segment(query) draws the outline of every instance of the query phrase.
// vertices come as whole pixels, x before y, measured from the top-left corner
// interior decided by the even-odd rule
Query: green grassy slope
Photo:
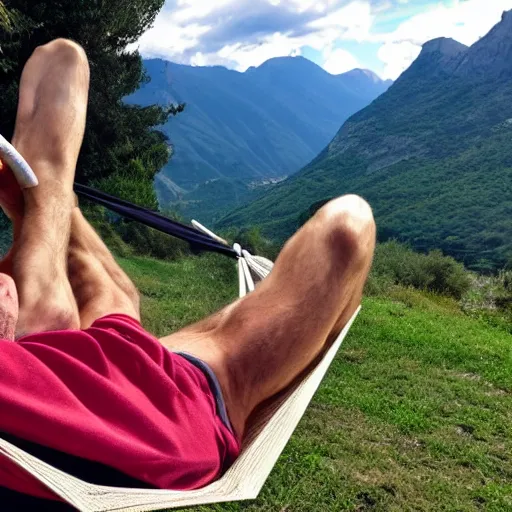
[[[454,300],[395,287],[390,296],[365,298],[363,310],[312,403],[258,499],[249,503],[200,507],[202,511],[329,511],[339,510],[504,511],[512,509],[512,336],[505,330],[465,316]],[[236,275],[234,262],[218,256],[206,256],[167,263],[139,258],[121,260],[122,265],[134,279],[142,292],[143,324],[157,335],[167,334],[216,310],[236,297]]]
[[[396,238],[409,241],[417,249],[439,248],[475,269],[501,268],[512,260],[512,92],[510,56],[512,52],[512,15],[507,15],[497,28],[467,51],[461,50],[469,59],[487,49],[496,51],[488,65],[498,66],[496,73],[481,74],[476,66],[463,74],[457,74],[458,60],[450,61],[451,42],[432,43],[390,89],[367,107],[350,118],[323,152],[306,167],[249,205],[236,209],[219,222],[219,226],[260,224],[264,233],[282,240],[295,230],[301,214],[317,201],[346,193],[357,193],[365,197],[374,208],[381,240]]]

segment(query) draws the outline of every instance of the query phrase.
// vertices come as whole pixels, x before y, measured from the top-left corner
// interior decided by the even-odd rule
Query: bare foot
[[[20,273],[15,271],[18,252],[14,246],[0,262],[0,338],[12,340],[19,336],[43,330],[54,330],[75,328],[79,327],[76,320],[77,311],[73,295],[67,282],[67,276],[55,277],[47,287],[45,295],[28,304],[20,313],[17,290],[12,276]],[[14,235],[15,240],[22,227],[24,212],[24,197],[19,185],[11,169],[0,161],[0,207],[13,223]],[[28,282],[29,286],[34,283]]]
[[[57,40],[36,50],[25,66],[20,85],[20,94],[15,132],[12,143],[36,173],[39,183],[37,187],[23,190],[24,212],[19,235],[14,244],[13,273],[18,287],[20,310],[17,333],[24,334],[46,330],[57,330],[78,328],[80,324],[76,302],[67,275],[67,256],[72,212],[75,202],[73,187],[76,163],[84,135],[89,83],[89,70],[86,56],[79,46],[67,40]]]
[[[60,191],[71,199],[76,165],[84,134],[88,99],[89,71],[87,58],[81,47],[68,40],[56,40],[44,46],[37,48],[25,66],[20,83],[20,96],[15,131],[12,143],[23,156],[35,172],[39,181],[39,186],[24,191],[26,200],[40,202],[46,200]]]

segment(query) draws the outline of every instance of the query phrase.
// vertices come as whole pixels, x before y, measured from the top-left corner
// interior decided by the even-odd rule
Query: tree
[[[108,186],[110,192],[120,191],[125,199],[135,200],[146,207],[157,208],[157,202],[153,187],[153,177],[170,157],[170,147],[164,134],[154,128],[165,123],[170,115],[175,115],[183,106],[165,108],[154,106],[146,107],[130,106],[123,103],[123,98],[136,90],[146,78],[139,53],[126,51],[126,46],[136,41],[150,26],[163,5],[163,0],[46,0],[4,0],[4,9],[0,11],[0,47],[2,54],[0,69],[0,133],[7,137],[12,135],[15,117],[19,79],[25,62],[36,47],[58,37],[73,39],[83,46],[89,57],[91,69],[91,85],[87,126],[84,142],[77,169],[77,182]]]
[[[11,24],[10,19],[8,15],[8,13],[3,3],[4,2],[0,2],[0,29],[5,30],[9,30]]]

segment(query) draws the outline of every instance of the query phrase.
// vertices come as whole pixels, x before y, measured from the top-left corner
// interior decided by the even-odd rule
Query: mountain
[[[233,211],[219,222],[219,227],[235,224],[240,226],[258,224],[266,234],[281,239],[290,235],[297,227],[323,200],[345,193],[359,193],[373,205],[381,240],[396,238],[409,242],[417,249],[439,248],[463,261],[471,268],[482,270],[499,268],[512,263],[512,12],[507,12],[489,34],[469,48],[450,39],[436,39],[425,44],[418,58],[383,95],[345,122],[336,136],[316,158],[299,172],[275,186],[249,205]]]
[[[312,62],[302,57],[286,57],[272,59],[243,73],[220,67],[194,67],[157,60],[146,60],[144,64],[150,81],[128,98],[128,102],[144,105],[177,102],[187,103],[185,111],[162,127],[174,146],[174,156],[161,173],[166,178],[155,181],[162,207],[171,199],[179,197],[185,205],[196,202],[185,194],[199,187],[210,194],[208,183],[242,180],[247,185],[258,184],[271,178],[282,178],[295,172],[312,159],[332,138],[343,121],[369,103],[388,88],[390,83],[365,70],[356,70],[340,75],[331,75]],[[177,194],[175,185],[186,192]]]

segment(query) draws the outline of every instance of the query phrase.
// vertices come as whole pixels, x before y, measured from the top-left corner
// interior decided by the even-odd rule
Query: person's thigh
[[[338,334],[356,310],[360,302],[363,289],[372,261],[375,243],[375,226],[370,206],[357,196],[344,196],[327,204],[288,241],[278,258],[270,276],[251,293],[210,318],[161,340],[165,345],[174,350],[183,350],[200,358],[212,368],[220,381],[229,416],[238,435],[242,436],[247,418],[257,405],[285,388],[309,366],[322,351]]]

